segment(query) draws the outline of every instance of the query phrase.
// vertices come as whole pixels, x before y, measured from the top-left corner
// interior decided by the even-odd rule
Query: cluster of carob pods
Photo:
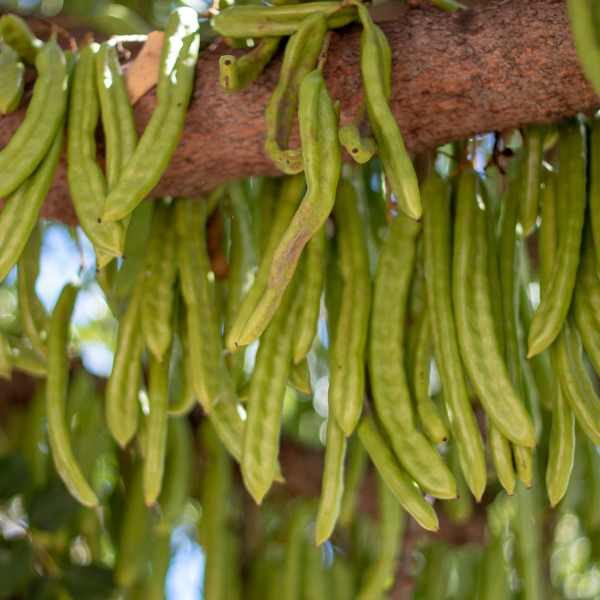
[[[439,522],[429,497],[449,500],[463,487],[480,500],[487,483],[486,454],[477,412],[485,417],[487,445],[499,481],[510,495],[518,479],[531,486],[541,410],[552,412],[546,485],[553,506],[564,496],[573,463],[576,421],[593,443],[600,444],[600,404],[594,392],[590,367],[600,373],[600,166],[600,128],[574,120],[545,138],[540,128],[529,128],[502,193],[473,167],[478,145],[456,154],[453,174],[441,176],[432,165],[419,183],[389,105],[392,65],[389,44],[363,4],[325,1],[269,7],[244,6],[227,9],[213,19],[213,28],[227,38],[256,38],[259,42],[244,57],[221,57],[221,84],[232,92],[254,81],[275,53],[282,36],[288,36],[279,80],[266,109],[266,152],[287,177],[263,182],[259,188],[238,182],[216,189],[204,202],[181,198],[143,203],[165,170],[182,135],[200,47],[197,15],[192,9],[178,9],[169,18],[162,54],[155,111],[139,140],[114,45],[91,44],[66,55],[53,39],[43,44],[14,15],[0,18],[1,51],[14,66],[2,73],[2,110],[14,110],[23,91],[21,59],[35,65],[38,75],[24,121],[0,154],[0,195],[7,198],[0,216],[0,280],[18,263],[20,309],[27,340],[0,340],[0,367],[8,374],[12,365],[47,377],[48,432],[55,466],[69,489],[82,504],[94,507],[99,500],[81,472],[71,447],[65,413],[69,366],[68,331],[77,288],[65,286],[44,333],[45,319],[32,291],[39,246],[36,223],[60,157],[66,123],[69,187],[79,223],[96,249],[98,277],[119,324],[114,366],[106,387],[106,422],[122,448],[137,438],[143,457],[143,499],[150,506],[159,498],[164,473],[169,415],[186,415],[199,402],[227,451],[239,462],[246,489],[260,504],[274,482],[283,479],[277,460],[285,389],[289,381],[304,392],[311,392],[307,358],[314,343],[324,294],[329,348],[329,407],[323,480],[314,533],[318,544],[331,537],[341,507],[347,439],[355,433],[386,484],[405,510],[427,529],[436,530]],[[339,128],[339,113],[322,77],[328,30],[358,20],[362,24],[361,63],[365,103],[358,122]],[[377,153],[380,197],[389,197],[388,232],[379,249],[368,236],[369,206],[361,202],[354,176],[342,175],[342,145],[357,162],[366,163]],[[224,290],[214,277],[206,239],[207,223],[216,210],[227,216],[229,273]],[[106,145],[106,170],[97,163],[95,134],[101,116]],[[147,362],[148,408],[141,428],[139,394]],[[245,347],[260,340],[250,378],[245,367]],[[302,148],[288,148],[288,139],[297,116]],[[442,392],[431,397],[431,373],[437,373]],[[247,198],[259,189],[260,217]],[[531,290],[540,289],[539,305],[533,309]],[[364,117],[375,139],[363,136]]]

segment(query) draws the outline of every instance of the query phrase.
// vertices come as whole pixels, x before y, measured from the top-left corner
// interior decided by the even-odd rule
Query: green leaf
[[[107,484],[106,477],[98,478],[98,469],[102,459],[115,452],[115,444],[105,423],[103,398],[98,393],[95,386],[95,381],[87,371],[80,369],[75,374],[70,385],[67,407],[67,422],[71,424],[70,431],[72,447],[82,472],[96,492],[101,492],[101,488]]]
[[[133,213],[126,235],[123,263],[115,277],[112,291],[107,296],[107,301],[114,315],[118,318],[124,311],[140,272],[144,265],[146,249],[146,241],[149,235],[155,203],[151,201],[141,203]]]
[[[26,460],[20,454],[11,454],[0,457],[0,500],[7,500],[18,494],[26,492],[29,489],[31,482],[30,472]]]
[[[18,593],[23,590],[34,574],[33,567],[33,553],[32,548],[28,541],[24,539],[5,541],[0,541],[0,597],[7,597]]]
[[[49,577],[39,577],[34,580],[28,588],[26,596],[27,600],[56,600],[64,597],[65,593],[60,584],[57,580]]]
[[[47,531],[56,531],[68,524],[79,511],[81,507],[77,502],[69,493],[61,480],[54,480],[45,488],[34,494],[30,499],[28,503],[27,510],[32,528]]]
[[[111,570],[105,567],[95,564],[86,566],[70,565],[63,574],[63,583],[73,598],[84,598],[87,600],[105,600],[111,596],[115,586]]]

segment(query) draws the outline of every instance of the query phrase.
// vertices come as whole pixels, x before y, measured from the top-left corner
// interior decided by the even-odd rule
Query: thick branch
[[[483,6],[450,15],[434,9],[394,9],[393,20],[381,23],[393,47],[394,63],[393,109],[410,150],[417,153],[479,132],[508,129],[530,123],[554,122],[579,112],[588,112],[600,103],[580,71],[570,35],[564,0],[492,0]],[[265,129],[263,111],[278,76],[280,60],[275,61],[255,84],[242,93],[226,94],[218,84],[218,57],[226,50],[222,44],[205,50],[199,62],[197,84],[187,119],[185,135],[167,172],[156,190],[156,195],[197,195],[228,179],[277,173],[263,152]],[[359,64],[359,28],[351,27],[333,34],[325,73],[332,96],[341,101],[343,123],[351,119],[358,109],[362,94]],[[44,209],[45,216],[73,222],[63,165]],[[141,130],[155,107],[155,94],[151,91],[136,105],[135,116]],[[22,112],[0,121],[0,144],[5,144],[22,118]]]

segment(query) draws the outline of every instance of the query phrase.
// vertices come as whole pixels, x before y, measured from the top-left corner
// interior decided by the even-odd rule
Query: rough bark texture
[[[394,67],[392,106],[410,151],[418,152],[477,133],[516,127],[529,123],[546,123],[591,110],[600,103],[581,73],[571,38],[564,0],[491,0],[485,5],[450,15],[431,8],[383,8],[378,16],[393,49]],[[226,180],[251,175],[274,175],[278,173],[263,152],[265,105],[277,79],[281,58],[274,61],[259,80],[246,91],[228,95],[218,85],[218,56],[228,50],[220,43],[205,50],[199,62],[196,88],[187,118],[185,134],[169,168],[155,191],[155,195],[197,195]],[[325,72],[332,96],[341,101],[343,123],[356,115],[362,96],[359,63],[359,28],[354,26],[332,35]],[[45,217],[74,222],[63,164],[43,210]],[[155,107],[155,92],[149,92],[135,107],[136,120],[141,131]],[[0,145],[5,144],[22,119],[23,111],[0,121]]]

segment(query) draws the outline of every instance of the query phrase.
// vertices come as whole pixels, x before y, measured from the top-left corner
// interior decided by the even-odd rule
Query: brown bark
[[[393,49],[394,67],[392,107],[411,152],[422,152],[443,143],[483,132],[517,127],[529,123],[549,123],[581,112],[588,112],[600,103],[581,73],[570,35],[564,0],[492,0],[471,10],[450,15],[431,8],[382,7],[376,11]],[[220,43],[204,51],[199,61],[197,83],[187,119],[185,133],[171,164],[154,195],[197,195],[226,180],[253,175],[276,175],[277,171],[263,153],[265,105],[277,79],[281,58],[276,59],[255,84],[245,91],[233,94],[223,92],[218,83],[218,56],[228,50]],[[343,123],[356,115],[362,96],[359,63],[359,27],[353,26],[332,35],[325,72],[332,96],[341,101]],[[43,210],[45,217],[74,222],[63,164]],[[136,120],[141,130],[148,120],[155,105],[155,92],[149,92],[135,107]],[[0,120],[0,145],[6,143],[23,117],[23,111]]]

